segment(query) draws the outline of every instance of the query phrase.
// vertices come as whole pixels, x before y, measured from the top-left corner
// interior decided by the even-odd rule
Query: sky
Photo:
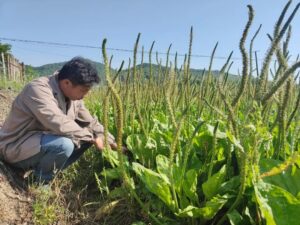
[[[48,42],[100,47],[103,39],[107,37],[108,56],[113,55],[113,67],[117,68],[123,59],[127,64],[129,58],[133,58],[132,52],[137,35],[141,32],[139,51],[144,46],[145,51],[149,51],[151,44],[155,41],[152,59],[152,63],[156,61],[155,52],[166,53],[170,44],[172,44],[170,59],[174,61],[174,52],[183,55],[188,53],[190,27],[193,26],[193,40],[191,68],[199,69],[208,68],[209,58],[216,43],[218,42],[213,68],[220,69],[225,62],[228,55],[233,51],[234,62],[232,72],[241,71],[241,54],[238,47],[241,36],[248,19],[248,4],[253,6],[255,13],[254,21],[251,27],[246,43],[246,48],[249,49],[250,40],[261,23],[262,28],[254,44],[254,49],[258,55],[260,65],[270,44],[267,33],[273,34],[274,25],[287,1],[287,0],[162,0],[106,0],[0,0],[0,42],[12,44],[12,54],[21,61],[28,65],[38,66],[50,63],[66,61],[75,56],[82,56],[98,62],[103,62],[101,49],[50,45],[4,40],[2,38]],[[293,28],[290,46],[290,51],[294,59],[300,51],[300,12],[297,13],[292,23]],[[287,15],[291,13],[298,2],[293,1]],[[158,57],[164,65],[165,54],[159,54]],[[144,55],[144,62],[148,62],[148,54]],[[177,62],[182,63],[184,57],[179,57]],[[113,49],[122,49],[131,51],[121,51]],[[137,56],[140,63],[141,54]]]

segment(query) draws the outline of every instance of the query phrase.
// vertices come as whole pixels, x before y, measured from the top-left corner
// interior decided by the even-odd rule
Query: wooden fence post
[[[1,56],[2,60],[3,72],[4,77],[6,77],[6,64],[4,54],[2,51]]]
[[[7,74],[8,80],[11,80],[11,61],[10,56],[11,55],[7,54]]]
[[[25,65],[23,61],[21,64],[21,80],[24,81],[25,81]]]
[[[16,79],[16,73],[15,62],[16,62],[15,58],[12,57],[12,62],[11,66],[12,70],[12,80],[15,81]]]
[[[3,64],[3,70],[4,78],[8,80],[15,81],[25,81],[25,66],[23,62],[22,63],[12,55],[10,54],[5,54],[1,53],[0,59],[0,63],[2,60]]]

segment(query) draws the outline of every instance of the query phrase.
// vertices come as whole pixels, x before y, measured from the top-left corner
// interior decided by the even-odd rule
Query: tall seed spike
[[[249,73],[248,70],[249,70],[248,65],[248,56],[247,52],[245,48],[245,42],[251,25],[254,17],[254,11],[251,5],[248,5],[249,13],[249,18],[243,33],[242,37],[240,41],[240,45],[239,45],[243,60],[243,64],[242,79],[240,87],[236,96],[231,103],[232,107],[235,107],[238,103],[242,95],[245,90],[248,80]]]
[[[257,95],[256,98],[257,100],[261,100],[263,95],[266,91],[266,87],[268,79],[268,69],[273,53],[277,50],[278,46],[279,43],[287,29],[295,15],[298,10],[300,6],[300,3],[298,3],[293,11],[282,28],[278,33],[278,35],[273,37],[273,42],[272,40],[271,46],[267,52],[263,65],[261,72],[260,78],[259,78],[257,87],[256,91]],[[285,14],[285,9],[284,9],[281,15]],[[290,4],[290,0],[289,2],[286,4]],[[280,28],[275,28],[275,30]]]
[[[134,104],[138,117],[141,128],[144,134],[147,134],[142,117],[140,112],[138,100],[138,96],[137,89],[138,89],[137,85],[138,85],[136,72],[137,54],[138,45],[140,37],[141,34],[139,33],[136,40],[134,47],[134,51],[133,66],[133,88]]]

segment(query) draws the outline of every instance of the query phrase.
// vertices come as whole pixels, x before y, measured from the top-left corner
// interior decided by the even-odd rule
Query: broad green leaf
[[[191,137],[195,129],[195,128],[192,124],[188,123],[190,124],[185,124],[182,134],[184,138],[189,139],[187,138]]]
[[[124,127],[124,132],[127,134],[140,133],[141,129],[140,124],[135,118],[134,120],[129,123],[131,124],[128,124],[128,125]],[[115,121],[111,121],[112,124]]]
[[[295,225],[299,224],[300,218],[300,201],[289,192],[277,186],[271,184],[265,183],[261,179],[254,187],[256,200],[262,213],[262,215],[266,220],[267,225]]]
[[[231,225],[243,225],[243,219],[239,212],[236,210],[231,211],[233,212],[227,213],[227,216]]]
[[[213,138],[214,134],[213,133],[214,127],[208,124],[205,125],[207,126],[201,126],[204,128],[201,128],[199,133],[194,137],[193,142],[193,148],[192,150],[196,151],[199,156],[204,159],[208,157],[211,153],[211,151],[213,143]],[[227,149],[228,145],[228,139],[225,133],[218,130],[216,134],[216,136],[217,142],[215,147],[216,149],[216,156],[215,156],[217,160],[223,160],[225,156],[224,155],[224,150]]]
[[[263,217],[266,221],[267,225],[276,225],[276,223],[274,219],[272,209],[268,204],[268,198],[266,198],[260,193],[259,188],[258,189],[255,185],[254,187],[256,200],[258,204]]]
[[[288,191],[295,196],[300,192],[300,169],[294,167],[294,173],[292,173],[292,168],[288,168],[287,170],[282,172],[279,174],[272,176],[268,176],[263,178],[264,181],[278,186]],[[277,167],[279,171],[279,165],[283,163],[282,161],[271,159],[261,159],[260,162],[260,167],[261,173],[267,172],[268,171],[277,169]]]
[[[145,185],[148,190],[154,194],[159,198],[172,210],[174,209],[174,202],[173,202],[169,184],[161,177],[161,175],[151,170],[146,168],[140,164],[133,162],[132,165],[133,171],[137,174],[140,179]]]
[[[121,178],[121,175],[119,167],[115,167],[117,168],[106,169],[101,172],[101,175],[109,179],[117,179]]]
[[[162,131],[156,131],[152,130],[150,134],[151,137],[156,141],[157,145],[157,154],[159,154],[168,155],[172,139],[172,131],[163,133]]]
[[[152,165],[154,160],[153,157],[157,149],[157,145],[155,140],[150,137],[146,137],[145,135],[139,134],[134,134],[128,136],[126,141],[128,149],[134,154],[136,158],[140,160],[140,163],[141,161],[143,165]]]
[[[183,192],[182,194],[178,194],[179,200],[179,205],[182,207],[180,208],[185,208],[191,205],[192,204],[191,202]]]
[[[191,154],[190,152],[190,157],[189,157],[187,165],[187,169],[195,169],[197,171],[201,170],[201,169],[203,166],[203,162],[201,162],[201,161],[197,155],[195,151],[194,150]]]
[[[178,192],[176,193],[180,193],[180,191],[182,184],[184,181],[184,180],[182,176],[183,172],[182,169],[183,169],[179,163],[177,159],[177,163],[173,164],[173,178],[175,189]]]
[[[185,178],[183,184],[183,190],[185,194],[192,202],[196,203],[200,202],[198,201],[197,188],[197,174],[196,170],[192,170],[194,169],[190,170],[186,173]]]
[[[113,168],[121,166],[120,165],[119,155],[118,152],[110,149],[104,149],[102,152],[102,154],[103,158],[107,160]],[[126,169],[129,169],[130,166],[129,163],[127,156],[123,155],[122,155],[124,162],[124,167],[125,165]]]
[[[222,207],[227,201],[227,199],[223,197],[217,196],[219,197],[215,197],[206,203],[204,207],[200,208],[193,206],[189,206],[184,209],[179,211],[176,215],[180,217],[184,217],[199,218],[208,220],[213,218]]]
[[[149,136],[155,140],[157,144],[157,154],[159,154],[168,155],[170,146],[173,139],[173,130],[167,124],[163,123],[158,120],[154,118],[154,120],[153,118],[154,124],[149,134]]]
[[[157,112],[153,117],[153,120],[157,120],[159,123],[164,124],[168,124],[168,119],[166,115],[167,114],[165,114],[161,112]]]
[[[206,153],[211,149],[212,145],[213,136],[208,135],[206,131],[200,133],[194,138],[193,143],[196,147],[196,151],[202,153],[202,154],[204,153],[208,154]]]
[[[233,177],[229,180],[221,184],[221,185],[218,191],[221,193],[219,194],[232,194],[236,195],[238,191],[238,188],[240,184],[240,176],[235,176]]]
[[[157,169],[160,174],[164,174],[169,175],[170,171],[169,173],[169,158],[165,157],[167,156],[161,155],[157,155],[156,157],[156,161]]]
[[[105,158],[113,167],[115,166],[119,166],[120,163],[118,157],[118,153],[115,151],[113,151],[109,149],[104,149],[102,152],[103,158]]]
[[[236,139],[234,135],[232,135],[228,130],[226,133],[228,138],[233,145],[238,149],[240,150],[238,151],[244,152],[243,146],[241,145],[239,140]]]
[[[212,176],[205,182],[202,185],[203,190],[204,194],[208,200],[209,199],[210,199],[218,193],[218,190],[223,182],[224,182],[226,173],[226,166],[224,165],[219,171]]]
[[[219,139],[226,139],[227,137],[226,133],[224,132],[222,132],[218,129],[216,133],[216,138]],[[207,133],[211,136],[213,137],[214,135],[214,129],[215,127],[209,124],[206,124],[207,129]]]
[[[156,158],[156,164],[158,173],[160,174],[165,181],[169,184],[170,182],[170,175],[169,164],[169,160],[166,156],[162,155],[157,155]]]

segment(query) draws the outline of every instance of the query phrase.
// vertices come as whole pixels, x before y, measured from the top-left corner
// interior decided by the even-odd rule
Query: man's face
[[[83,99],[84,96],[88,93],[91,88],[90,86],[80,85],[74,85],[70,80],[66,79],[65,79],[61,81],[60,86],[61,89],[65,97],[69,98],[71,100],[79,100]]]

